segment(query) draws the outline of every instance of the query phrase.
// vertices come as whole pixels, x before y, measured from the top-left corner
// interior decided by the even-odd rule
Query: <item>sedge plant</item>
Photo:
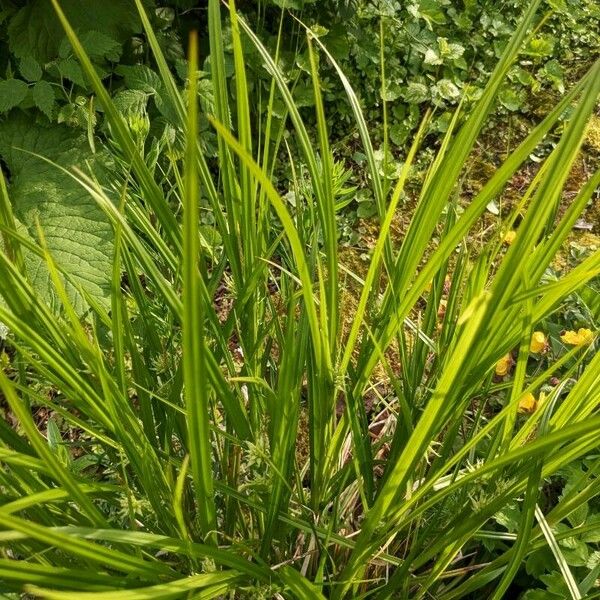
[[[600,273],[600,254],[595,253],[554,283],[542,278],[600,181],[596,171],[563,211],[556,212],[600,91],[600,62],[595,65],[524,138],[460,212],[458,183],[507,74],[534,27],[540,0],[530,3],[472,112],[453,120],[422,182],[407,231],[399,241],[391,236],[393,218],[404,206],[405,185],[427,129],[427,114],[391,187],[382,179],[369,127],[349,80],[317,37],[306,31],[314,98],[314,126],[308,127],[278,64],[230,1],[225,9],[217,0],[208,0],[211,78],[215,102],[208,113],[198,108],[198,40],[190,38],[187,89],[178,89],[141,1],[135,0],[173,115],[176,140],[159,142],[161,167],[129,129],[56,0],[52,2],[104,114],[115,165],[115,189],[104,188],[85,170],[68,172],[100,205],[114,229],[112,292],[108,305],[86,296],[89,312],[78,315],[64,286],[69,277],[48,251],[41,223],[37,245],[20,234],[11,210],[10,187],[1,179],[0,321],[8,327],[13,366],[0,375],[0,388],[15,426],[0,420],[0,548],[1,590],[55,599],[230,598],[465,598],[484,593],[500,600],[530,554],[550,544],[572,598],[583,597],[590,582],[578,581],[561,558],[555,527],[599,491],[600,479],[591,476],[544,512],[539,498],[544,481],[597,448],[600,423],[600,359],[592,344],[573,349],[565,360],[573,384],[560,386],[526,419],[519,412],[520,397],[538,390],[561,366],[554,363],[532,377],[526,369],[534,327]],[[364,273],[354,273],[340,261],[338,184],[318,61],[330,61],[348,98],[367,163],[365,175],[378,207],[378,236]],[[485,210],[569,109],[571,113],[559,140],[524,193],[518,235],[508,249],[494,239],[474,256],[465,241]],[[244,56],[250,46],[259,54],[271,79],[267,112],[255,123]],[[31,284],[22,257],[29,252],[44,258],[57,302],[51,303]],[[519,505],[521,518],[517,535],[491,531],[494,516],[511,502]],[[501,386],[494,379],[495,363],[514,350],[517,368]],[[289,170],[297,205],[291,206],[274,177],[282,162]],[[506,542],[492,562],[481,559],[481,540],[496,534]],[[234,83],[225,77],[224,20],[231,29]],[[208,155],[198,127],[203,120],[217,137],[217,160]],[[271,111],[276,99],[283,101],[289,141]],[[40,431],[33,408],[42,406],[54,416]],[[200,227],[200,210],[211,213],[215,236]],[[76,434],[68,450],[56,422]],[[311,193],[301,193],[300,170],[308,174]],[[376,395],[382,410],[374,414],[365,399]],[[597,532],[597,522],[580,528]],[[445,314],[437,314],[445,293]]]

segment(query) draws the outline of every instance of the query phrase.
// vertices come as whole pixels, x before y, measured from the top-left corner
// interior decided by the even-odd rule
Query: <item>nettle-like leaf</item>
[[[104,153],[92,154],[85,135],[66,126],[57,125],[47,126],[33,124],[24,116],[11,115],[10,120],[0,124],[0,155],[7,165],[10,175],[9,194],[20,229],[37,241],[37,221],[41,225],[50,252],[58,266],[68,273],[73,283],[65,282],[68,293],[77,311],[82,314],[87,307],[78,287],[102,303],[108,302],[113,248],[113,231],[104,214],[90,195],[67,173],[31,153],[51,158],[54,163],[68,169],[76,166],[85,171],[91,171],[100,182],[109,181],[105,172],[108,160]],[[34,287],[49,297],[53,296],[50,276],[43,260],[36,253],[24,252],[27,271]]]
[[[49,82],[42,80],[36,82],[33,88],[32,93],[34,104],[38,108],[50,119],[52,119],[55,102],[55,95],[53,87]]]
[[[112,62],[116,62],[120,59],[122,47],[121,43],[101,31],[91,30],[80,36],[80,41],[89,56],[93,61],[104,60]],[[65,39],[67,46],[67,50],[70,55],[71,52],[71,45]]]
[[[61,77],[70,81],[83,88],[86,88],[86,81],[80,66],[75,58],[70,57],[61,60],[57,62],[56,66]]]
[[[0,113],[6,112],[20,104],[25,98],[27,96],[28,88],[27,84],[21,80],[12,78],[6,80],[0,81]]]
[[[169,96],[165,91],[162,83],[158,74],[148,67],[143,65],[128,66],[126,65],[120,65],[116,68],[115,72],[123,77],[127,93],[121,92],[117,101],[121,110],[126,107],[125,105],[129,102],[138,107],[140,113],[143,107],[145,111],[145,106],[149,97],[153,98],[156,106],[164,118],[171,123],[177,123],[177,115],[175,109]],[[199,93],[201,100],[206,100],[203,96],[203,91],[207,91],[205,87],[200,85]],[[143,92],[143,94],[135,93],[137,92]]]
[[[436,84],[433,89],[434,89],[434,95],[444,100],[456,100],[460,95],[460,91],[458,87],[451,80],[447,79],[440,79]],[[434,101],[438,99],[435,96]]]
[[[429,88],[425,84],[417,82],[410,82],[408,85],[404,95],[404,97],[407,102],[416,104],[421,103],[429,99],[430,95]]]
[[[120,65],[114,70],[117,74],[122,76],[128,89],[138,90],[153,94],[162,89],[162,83],[159,75],[145,65],[136,65],[132,66],[124,65]]]
[[[38,81],[42,76],[42,69],[39,63],[35,59],[30,56],[26,56],[20,61],[19,70],[24,79],[31,81]]]
[[[9,50],[19,59],[31,57],[43,65],[59,56],[59,49],[65,36],[64,31],[57,18],[50,0],[31,0],[13,16],[8,28]],[[114,55],[114,47],[106,49],[107,39],[122,43],[134,33],[141,31],[141,23],[134,3],[128,0],[112,0],[108,2],[99,2],[95,0],[62,0],[61,6],[74,29],[80,32],[94,31],[92,43],[93,47],[103,46],[105,50]]]

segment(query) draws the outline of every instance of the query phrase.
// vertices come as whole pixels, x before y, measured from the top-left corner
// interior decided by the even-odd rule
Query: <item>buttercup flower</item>
[[[503,242],[507,245],[511,245],[514,241],[516,237],[516,231],[512,230],[509,230],[505,235],[503,239]]]
[[[588,345],[592,343],[594,336],[591,330],[586,328],[580,328],[577,332],[570,330],[561,335],[561,339],[565,344],[577,346]]]
[[[513,363],[512,355],[509,353],[503,357],[496,363],[495,372],[498,376],[502,377],[508,374],[509,370]]]
[[[533,413],[536,409],[538,405],[538,402],[532,393],[528,392],[519,399],[518,408],[519,413]]]
[[[544,333],[540,331],[535,331],[532,335],[530,346],[530,352],[535,353],[539,353],[543,352],[546,348],[548,343],[546,337]]]

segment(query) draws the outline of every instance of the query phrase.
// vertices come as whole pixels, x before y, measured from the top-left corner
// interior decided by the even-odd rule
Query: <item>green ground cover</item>
[[[596,352],[600,305],[598,6],[591,2],[488,3],[327,1],[193,2],[31,0],[0,2],[0,392],[0,594],[7,598],[442,598],[594,598],[600,591],[600,446],[600,355]]]

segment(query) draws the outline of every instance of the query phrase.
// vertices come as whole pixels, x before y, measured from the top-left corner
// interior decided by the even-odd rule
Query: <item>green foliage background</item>
[[[486,81],[514,27],[523,2],[505,2],[430,0],[403,2],[395,0],[355,0],[315,2],[311,0],[252,0],[238,3],[271,53],[278,52],[278,63],[292,87],[294,100],[308,123],[314,122],[312,89],[308,51],[296,17],[311,26],[349,77],[364,108],[375,141],[381,143],[382,100],[388,102],[388,131],[392,149],[402,146],[414,131],[426,107],[436,109],[430,130],[442,134],[447,128],[454,108],[462,100],[467,108],[478,99]],[[48,242],[59,258],[79,257],[78,283],[100,300],[108,299],[110,233],[100,234],[102,240],[89,252],[92,241],[80,222],[97,223],[104,219],[91,200],[79,202],[83,195],[68,175],[52,174],[33,161],[34,178],[8,148],[9,144],[44,155],[44,141],[69,144],[78,150],[54,159],[64,167],[82,166],[88,158],[101,164],[94,140],[106,132],[102,106],[97,102],[48,0],[0,1],[0,157],[9,176],[18,219],[30,235],[39,223],[56,234]],[[175,133],[176,115],[152,62],[137,11],[131,0],[66,0],[63,7],[96,69],[141,145],[159,147],[169,143],[172,152],[179,153]],[[528,113],[552,90],[559,94],[565,90],[565,69],[580,72],[600,45],[600,7],[592,0],[551,0],[546,4],[542,31],[532,38],[499,94],[499,119],[506,112]],[[186,78],[185,42],[191,29],[200,31],[201,56],[209,56],[206,7],[187,0],[169,1],[145,1],[163,53],[182,86]],[[334,145],[353,148],[357,137],[352,114],[331,66],[323,64],[322,86]],[[258,123],[269,105],[269,78],[254,46],[245,44],[249,88]],[[351,229],[354,218],[374,216],[377,209],[371,194],[359,190],[347,211],[347,236],[354,236]],[[203,62],[198,91],[207,113],[214,102],[209,59]],[[35,182],[38,174],[67,187],[63,208]],[[231,31],[224,25],[225,70],[231,94],[235,96]],[[216,155],[216,139],[205,121],[200,122],[206,153]],[[29,257],[28,266],[42,287],[48,279],[37,258]],[[275,97],[271,110],[275,123],[285,123],[286,112],[283,100]],[[359,164],[366,157],[357,152],[352,159]],[[271,127],[272,136],[279,136],[280,126]],[[285,183],[291,173],[276,173]],[[60,227],[56,230],[53,214],[59,215]],[[72,291],[83,311],[81,296]],[[344,182],[344,167],[339,164],[340,176]],[[10,115],[11,125],[1,124]]]
[[[242,38],[212,0],[212,22],[204,5],[188,0],[144,3],[151,22],[144,27],[131,0],[60,2],[81,41],[76,57],[48,0],[0,1],[0,160],[9,188],[0,192],[17,230],[4,226],[0,281],[3,349],[3,394],[32,444],[0,419],[1,458],[15,462],[7,471],[14,484],[0,512],[1,535],[31,534],[60,551],[46,554],[50,566],[0,557],[0,576],[21,583],[38,566],[42,583],[55,586],[63,549],[132,575],[121,580],[90,569],[82,575],[107,590],[174,579],[167,585],[232,585],[240,574],[250,581],[247,596],[269,595],[272,573],[276,588],[308,599],[334,581],[333,598],[358,587],[365,566],[398,521],[404,529],[385,560],[398,567],[388,585],[409,595],[417,572],[425,594],[462,551],[474,551],[483,569],[472,581],[458,573],[445,590],[447,599],[487,588],[509,563],[503,582],[515,580],[524,598],[567,597],[570,567],[583,588],[591,590],[600,571],[598,485],[600,468],[591,427],[597,421],[598,358],[593,347],[567,349],[559,340],[564,329],[598,325],[597,254],[574,255],[568,276],[547,267],[593,194],[594,174],[555,225],[563,189],[597,98],[598,80],[590,77],[558,109],[554,106],[571,83],[591,65],[599,44],[597,3],[587,0],[545,3],[527,47],[500,59],[525,4],[520,2],[239,0],[239,10],[252,27]],[[460,178],[489,111],[493,129],[511,113],[535,122],[540,106],[551,115],[506,157],[469,205],[460,203]],[[497,230],[479,256],[471,255],[466,233],[541,142],[552,149],[522,198],[530,211],[501,215],[495,226],[518,230],[510,249]],[[351,212],[361,217],[380,216],[380,233],[371,256],[354,322],[348,324],[337,240]],[[56,523],[79,527],[76,504],[104,538],[107,523],[120,528],[105,539],[128,549],[166,531],[182,558],[169,565],[162,555],[123,552],[91,542],[78,546],[62,531],[44,538]],[[373,445],[364,396],[380,359],[391,385],[380,400],[397,410],[399,428]],[[421,133],[433,164],[426,178],[417,173],[420,201],[396,255],[389,230],[416,162]],[[250,555],[283,565],[313,532],[323,551],[302,578],[295,568],[274,569]],[[53,503],[61,489],[44,489],[47,467],[74,500],[51,513],[31,494],[20,497],[21,478]],[[350,79],[363,113],[352,104],[318,44],[323,43]],[[553,397],[534,415],[519,414],[519,396],[527,388]],[[556,548],[550,548],[533,522],[538,501],[551,522]],[[516,369],[504,378],[494,376],[494,364],[519,346]],[[26,401],[52,410],[43,440]],[[200,32],[200,65],[186,64],[188,33]],[[531,356],[529,340],[535,326],[548,333],[548,348]],[[78,428],[83,456],[73,457],[62,437]],[[241,573],[213,573],[197,559],[209,556]],[[227,550],[199,548],[198,540],[212,544],[216,525]],[[309,457],[295,454],[305,418]],[[384,353],[396,339],[401,356],[390,365]],[[450,122],[460,101],[469,127]],[[486,83],[500,60],[509,72]],[[14,257],[7,239],[17,240],[24,264]],[[561,120],[570,104],[574,123],[563,129]],[[338,420],[337,398],[343,396],[348,411]],[[412,323],[414,305],[422,322]],[[405,158],[406,141],[416,140]],[[474,469],[487,469],[479,482]],[[300,20],[312,29],[307,39]]]

